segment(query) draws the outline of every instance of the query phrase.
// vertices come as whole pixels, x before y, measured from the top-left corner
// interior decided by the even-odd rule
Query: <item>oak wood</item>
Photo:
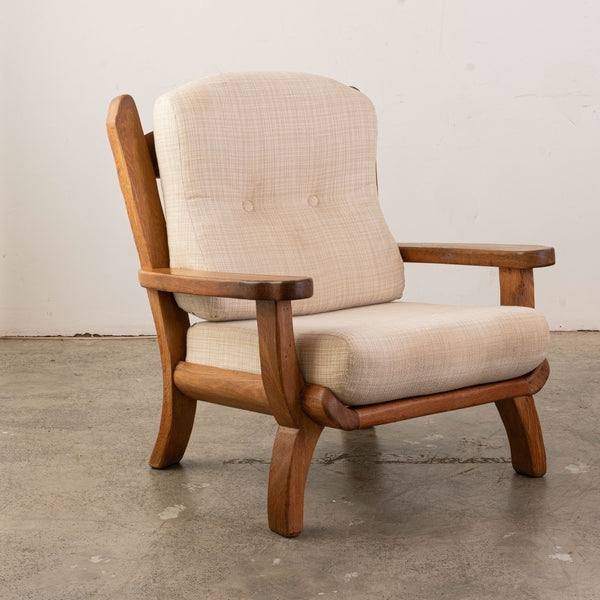
[[[482,404],[519,395],[530,395],[539,391],[547,379],[549,372],[548,362],[544,362],[528,375],[514,379],[500,382],[470,387],[443,393],[400,400],[380,404],[354,408],[359,418],[359,427],[364,428],[408,419]]]
[[[315,384],[305,384],[301,392],[302,410],[314,421],[324,426],[346,430],[353,430],[481,404],[503,400],[508,397],[533,394],[540,390],[549,375],[549,364],[545,361],[529,374],[515,379],[426,396],[405,399],[361,407],[345,406],[328,388]],[[266,414],[272,414],[263,386],[261,376],[253,374],[194,364],[182,361],[175,370],[174,377],[177,388],[191,398]]]
[[[144,135],[134,101],[129,95],[112,100],[107,120],[107,129],[141,265],[140,281],[147,290],[157,332],[163,369],[163,404],[159,431],[150,464],[158,469],[178,462],[184,454],[193,424],[197,399],[274,415],[279,425],[274,445],[269,477],[268,510],[270,528],[284,536],[294,536],[302,531],[304,489],[313,451],[324,425],[349,430],[495,401],[508,434],[514,469],[527,475],[538,476],[545,472],[545,454],[539,421],[531,395],[540,389],[549,374],[546,361],[530,374],[521,378],[439,394],[362,407],[347,407],[326,387],[305,383],[299,368],[295,346],[290,300],[312,296],[312,280],[304,278],[197,272],[170,268],[166,227],[155,178],[160,176],[152,132]],[[256,299],[261,375],[229,371],[185,362],[188,315],[175,304],[173,292]],[[489,244],[398,244],[406,262],[429,262],[500,267],[501,304],[533,306],[533,268],[554,264],[554,249],[542,246],[509,246]]]
[[[107,130],[117,169],[119,179],[142,268],[157,268],[169,266],[169,256],[165,221],[149,149],[140,122],[138,112],[132,97],[125,95],[114,98],[110,105],[107,120]]]
[[[513,468],[519,473],[535,477],[544,475],[546,471],[546,458],[542,432],[532,393],[516,394],[510,398],[495,403],[505,427],[510,446]],[[500,268],[499,272],[501,305],[534,307],[534,279],[532,269]]]
[[[153,135],[144,136],[135,104],[130,95],[114,99],[110,106],[107,127],[142,269],[141,282],[155,288],[148,291],[158,335],[163,365],[164,389],[161,425],[151,461],[152,466],[164,467],[181,459],[191,431],[196,403],[173,385],[175,366],[185,358],[185,333],[190,324],[187,315],[177,307],[171,292],[179,289],[183,292],[205,293],[212,284],[211,293],[257,298],[257,316],[260,342],[263,386],[270,410],[282,425],[276,438],[269,482],[269,522],[272,529],[283,535],[297,535],[302,529],[303,495],[310,459],[322,427],[309,419],[301,410],[300,393],[304,383],[298,367],[292,328],[290,299],[312,296],[312,280],[293,278],[283,278],[235,281],[190,281],[189,274],[175,274],[168,269],[169,263],[165,223],[155,178],[159,174],[154,152]],[[202,392],[208,398],[226,403],[239,402],[239,396],[226,383],[217,393],[206,380]],[[186,373],[184,365],[179,373],[181,387],[193,391],[186,387]],[[259,409],[260,402],[247,404]],[[166,269],[156,273],[152,269]],[[171,284],[182,287],[172,289]]]
[[[169,261],[166,227],[147,140],[143,132],[135,103],[130,96],[125,95],[114,99],[110,104],[106,125],[119,179],[142,269],[168,267]],[[163,377],[163,399],[160,426],[149,464],[156,468],[162,468],[180,461],[186,449],[192,429],[196,407],[196,402],[183,394],[173,383],[173,373],[178,362],[185,358],[187,330],[189,326],[189,316],[176,305],[172,294],[148,289],[148,296],[156,328],[161,357]]]
[[[270,529],[284,537],[291,537],[299,535],[303,528],[303,518],[304,492],[312,455],[322,430],[323,426],[307,419],[301,428],[291,428],[283,426],[279,426],[274,443],[269,476],[268,495],[268,520]]]
[[[156,329],[161,358],[163,378],[163,398],[159,430],[149,463],[154,468],[163,468],[177,463],[183,458],[193,427],[197,402],[187,396],[174,386],[173,373],[178,363],[185,358],[186,348],[186,334],[189,327],[189,316],[176,305],[171,294],[151,290],[147,290]]]
[[[194,399],[266,414],[272,414],[264,389],[261,376],[254,374],[195,364],[181,360],[174,371],[174,380],[176,387],[189,397]]]
[[[360,428],[360,423],[358,415],[354,409],[343,404],[328,388],[314,384],[307,384],[302,391],[302,401],[303,409],[310,418],[316,422],[329,427],[346,430],[354,430]]]
[[[265,391],[272,413],[280,425],[293,428],[299,428],[305,421],[306,417],[301,408],[300,395],[305,383],[298,363],[293,330],[291,301],[274,302],[276,301],[259,300],[256,304],[261,374]]]
[[[514,306],[522,306],[534,308],[535,304],[534,295],[534,277],[532,269],[520,269],[503,267],[499,269],[501,305]]]
[[[199,271],[186,269],[170,268],[140,269],[139,274],[139,281],[143,287],[165,291],[208,296],[214,296],[255,300],[293,300],[311,297],[313,293],[313,279],[295,277]]]
[[[150,157],[154,170],[155,178],[160,178],[160,174],[158,162],[155,147],[154,131],[153,133],[152,131],[145,134],[145,139],[149,152]]]
[[[454,264],[461,265],[472,265],[516,268],[520,269],[549,266],[555,264],[555,256],[554,249],[550,247],[533,245],[470,244],[458,244],[442,243],[438,244],[420,243],[399,243],[398,247],[405,262]]]
[[[258,300],[257,305],[257,320],[262,381],[271,410],[280,426],[277,433],[273,450],[269,477],[268,498],[268,515],[270,529],[284,536],[295,536],[302,532],[304,491],[311,458],[323,426],[312,421],[302,409],[301,394],[305,384],[298,362],[293,330],[291,301]]]
[[[521,474],[533,477],[543,476],[546,472],[546,456],[542,432],[534,401],[530,394],[498,401],[496,404],[507,433],[510,445],[512,465],[515,471]]]
[[[541,389],[549,374],[549,364],[545,361],[528,375],[510,380],[426,396],[405,399],[361,407],[345,406],[328,388],[315,384],[305,384],[301,392],[302,408],[310,419],[324,426],[346,430],[351,430],[394,422],[501,400],[515,396],[532,395]],[[177,387],[189,397],[205,401],[267,414],[272,413],[264,391],[261,375],[252,374],[183,362],[177,365],[174,376]]]

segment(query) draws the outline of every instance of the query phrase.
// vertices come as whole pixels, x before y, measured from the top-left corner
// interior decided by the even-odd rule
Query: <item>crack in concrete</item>
[[[460,458],[461,457],[444,456],[440,457],[436,456],[398,456],[394,455],[390,458],[377,458],[370,456],[354,456],[344,453],[337,455],[327,455],[321,458],[315,459],[311,462],[315,464],[331,465],[340,462],[356,463],[397,464],[510,464],[512,460],[508,457],[484,457],[484,456]],[[270,460],[254,458],[235,458],[223,461],[223,464],[270,464]]]
[[[480,456],[463,458],[448,456],[403,456],[393,455],[389,458],[377,458],[365,456],[353,456],[346,454],[329,455],[316,461],[321,464],[333,464],[337,462],[343,462],[362,463],[373,462],[379,464],[483,464],[492,463],[499,464],[510,463],[512,459],[505,457],[488,457]]]
[[[511,459],[506,457],[470,457],[466,458],[452,457],[427,457],[419,458],[408,457],[394,460],[381,460],[375,462],[386,464],[489,464],[487,463],[500,464],[511,463]]]
[[[251,458],[236,458],[223,461],[223,464],[270,464],[270,460]]]

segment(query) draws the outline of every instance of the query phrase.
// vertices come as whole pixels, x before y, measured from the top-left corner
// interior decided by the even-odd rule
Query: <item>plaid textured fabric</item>
[[[372,104],[363,94],[345,85],[323,77],[305,74],[264,72],[217,75],[192,82],[158,98],[154,108],[154,132],[166,213],[171,266],[209,271],[306,276],[314,278],[314,297],[293,302],[294,314],[307,314],[390,301],[401,297],[404,285],[403,262],[379,207],[376,183],[376,118]],[[254,318],[255,303],[243,300],[197,297],[177,294],[176,299],[183,309],[209,321]]]
[[[538,366],[545,358],[549,340],[548,327],[545,318],[533,309],[521,307],[460,307],[401,302],[386,303],[294,318],[294,330],[300,365],[306,381],[328,387],[342,401],[351,405],[363,405],[452,390],[468,386],[504,380],[523,375]],[[235,321],[230,323],[201,322],[193,325],[188,332],[186,360],[193,363],[260,374],[257,326],[255,321]]]

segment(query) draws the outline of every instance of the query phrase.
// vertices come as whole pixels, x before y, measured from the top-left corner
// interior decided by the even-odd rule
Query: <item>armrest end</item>
[[[408,262],[452,264],[500,267],[526,269],[549,266],[555,264],[555,255],[554,248],[545,246],[531,245],[474,244],[458,244],[400,243],[398,247],[404,261]]]
[[[273,300],[277,301],[303,299],[313,295],[313,282],[311,278],[294,277],[198,271],[186,269],[164,268],[156,269],[140,269],[139,274],[139,280],[142,287],[168,292],[191,294],[195,295],[233,298],[253,300]]]

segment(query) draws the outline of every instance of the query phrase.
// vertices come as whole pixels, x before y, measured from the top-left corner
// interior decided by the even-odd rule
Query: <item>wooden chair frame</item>
[[[163,402],[159,432],[149,464],[159,469],[178,463],[184,455],[193,426],[197,400],[273,415],[279,425],[273,448],[268,487],[268,516],[270,529],[284,536],[296,536],[302,531],[304,487],[314,448],[324,427],[352,430],[495,401],[506,430],[510,446],[513,467],[519,473],[534,477],[543,476],[546,470],[545,450],[539,421],[532,395],[541,389],[550,373],[546,360],[529,374],[515,379],[426,396],[358,407],[345,406],[328,388],[305,382],[299,368],[294,340],[291,301],[312,296],[313,284],[310,278],[287,277],[194,271],[170,268],[165,220],[156,181],[159,175],[152,132],[144,135],[135,103],[131,96],[123,95],[111,101],[107,121],[107,129],[140,261],[139,282],[147,291],[158,336],[163,372]],[[190,318],[175,302],[173,293],[181,293],[256,300],[261,371],[260,375],[186,363],[186,336]],[[493,266],[499,268],[501,305],[534,306],[533,268],[554,265],[554,250],[550,247],[456,244],[399,244],[399,250],[405,262],[414,262]]]

